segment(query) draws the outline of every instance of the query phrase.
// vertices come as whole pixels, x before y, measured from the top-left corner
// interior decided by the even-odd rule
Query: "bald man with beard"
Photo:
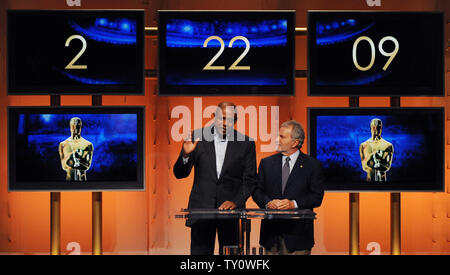
[[[188,177],[194,167],[194,180],[189,198],[188,209],[209,209],[230,210],[244,208],[247,200],[256,185],[256,157],[255,142],[248,137],[234,130],[234,126],[237,119],[237,113],[236,106],[230,102],[222,102],[218,106],[214,115],[214,124],[204,128],[194,130],[192,136],[187,138],[183,143],[181,151],[173,169],[174,174],[177,179]],[[223,254],[223,246],[238,246],[238,219],[195,219],[191,218],[186,221],[186,225],[191,228],[191,255],[214,255],[215,237],[217,232],[219,245],[219,253]]]

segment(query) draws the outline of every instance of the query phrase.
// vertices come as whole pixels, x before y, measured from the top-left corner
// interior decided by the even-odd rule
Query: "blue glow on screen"
[[[198,47],[203,48],[204,41],[209,37],[214,35],[220,37],[224,40],[226,48],[231,39],[236,36],[244,36],[250,41],[251,47],[285,46],[287,43],[287,19],[252,21],[198,21],[183,19],[170,19],[166,25],[166,45],[171,48]],[[208,43],[208,47],[219,47],[220,43],[216,40],[212,40]],[[238,40],[233,45],[233,47],[245,47],[245,42]]]
[[[320,86],[336,85],[349,86],[355,86],[364,85],[376,82],[380,79],[384,78],[389,75],[392,74],[392,71],[383,71],[378,73],[374,73],[371,75],[366,76],[357,78],[351,80],[335,81],[317,81],[317,85]]]
[[[61,73],[65,75],[71,79],[84,84],[99,85],[108,85],[127,84],[124,82],[114,80],[100,79],[91,78],[78,76],[75,75],[64,71],[58,70]]]
[[[350,170],[360,172],[360,180],[364,180],[367,174],[362,170],[359,149],[361,143],[371,138],[370,121],[374,118],[382,119],[383,125],[381,137],[394,145],[394,150],[391,170],[408,165],[408,162],[420,160],[425,158],[422,151],[417,148],[424,148],[425,144],[425,134],[416,128],[418,127],[406,117],[401,120],[393,116],[383,116],[363,115],[355,116],[317,116],[316,141],[317,159],[321,161],[324,168],[329,168],[337,166],[347,167]]]
[[[114,19],[104,18],[97,18],[94,24],[87,26],[82,26],[73,20],[69,21],[69,25],[76,31],[86,36],[95,41],[108,43],[113,44],[127,44],[129,45],[136,44],[136,21],[131,19],[123,18]]]
[[[355,19],[349,19],[338,21],[321,21],[317,22],[316,27],[316,45],[321,46],[327,45],[345,42],[368,30],[374,26],[374,23],[363,25]]]
[[[187,77],[185,78],[173,77],[167,76],[167,82],[173,85],[286,85],[288,81],[284,78],[257,77],[254,78],[250,77],[237,77],[227,78],[223,77],[223,78],[218,77],[212,78],[208,77],[198,78],[191,78]]]
[[[81,136],[92,143],[94,147],[94,152],[91,166],[88,173],[100,173],[104,170],[125,163],[132,163],[136,166],[137,160],[137,114],[20,114],[17,133],[27,139],[27,148],[21,148],[26,154],[39,155],[43,158],[37,162],[59,157],[58,152],[59,143],[67,139],[70,135],[69,121],[73,117],[79,117],[82,121],[82,127]],[[60,167],[54,168],[59,171]]]

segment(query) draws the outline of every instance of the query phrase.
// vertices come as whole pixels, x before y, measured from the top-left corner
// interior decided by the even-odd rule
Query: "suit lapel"
[[[212,131],[212,129],[213,125],[205,129],[205,130],[203,134],[204,145],[211,165],[215,177],[217,177],[216,157],[214,142]]]
[[[275,182],[275,183],[277,187],[278,194],[281,195],[282,193],[282,155],[280,152],[275,159],[274,157],[274,162],[272,166],[274,170]]]
[[[285,194],[289,187],[289,185],[291,185],[294,179],[298,179],[302,171],[303,171],[304,159],[302,152],[300,152],[298,157],[290,174],[287,181],[285,189]]]
[[[213,173],[214,173],[215,177],[217,177],[216,157],[215,150],[214,141],[205,141],[205,149],[207,150],[210,164],[211,164]]]

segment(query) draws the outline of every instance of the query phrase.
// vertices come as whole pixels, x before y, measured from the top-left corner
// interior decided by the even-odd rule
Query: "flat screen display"
[[[124,190],[144,190],[144,182],[143,178],[144,164],[143,150],[144,108],[138,107],[89,107],[75,108],[69,107],[35,108],[9,107],[9,191],[81,191]]]
[[[308,94],[314,96],[444,96],[444,17],[442,12],[376,12],[354,11],[350,12],[330,11],[308,11]]]
[[[159,53],[158,90],[160,95],[294,95],[295,65],[295,11],[159,11],[158,29]]]
[[[50,11],[38,10],[8,10],[7,16],[8,24],[8,94],[144,94],[144,10],[54,10]]]
[[[326,177],[326,190],[347,191],[442,191],[444,187],[444,108],[438,108],[341,108],[331,109],[309,108],[309,151],[311,155],[321,161]]]

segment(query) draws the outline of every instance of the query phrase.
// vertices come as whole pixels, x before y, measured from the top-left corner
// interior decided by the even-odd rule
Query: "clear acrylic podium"
[[[238,234],[239,238],[238,243],[238,248],[237,255],[250,255],[250,243],[251,221],[253,219],[315,219],[317,214],[308,209],[277,210],[265,209],[241,209],[229,210],[207,209],[183,209],[175,214],[175,218],[186,219],[238,219]]]

